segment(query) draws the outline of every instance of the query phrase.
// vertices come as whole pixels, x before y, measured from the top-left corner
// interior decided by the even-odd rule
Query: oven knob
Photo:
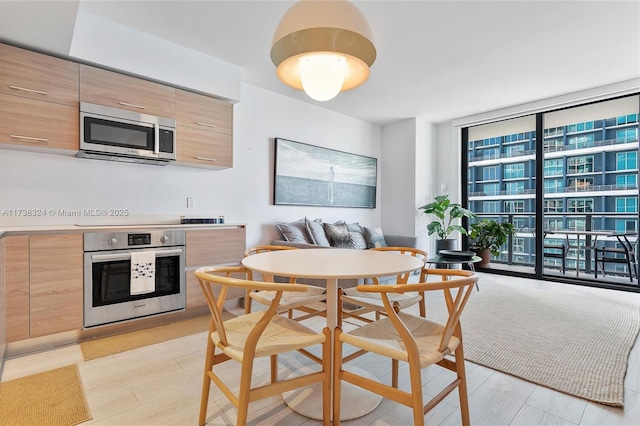
[[[108,240],[108,244],[111,246],[115,246],[118,242],[119,241],[115,238],[113,237]]]
[[[170,238],[167,236],[163,236],[160,238],[160,242],[163,244],[164,244],[170,241]]]

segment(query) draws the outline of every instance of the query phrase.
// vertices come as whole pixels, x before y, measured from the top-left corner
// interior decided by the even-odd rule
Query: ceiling
[[[0,40],[62,55],[71,42],[78,8],[88,12],[242,67],[243,82],[371,122],[384,125],[412,117],[423,117],[435,123],[640,77],[640,1],[353,1],[369,21],[377,50],[377,56],[367,83],[326,102],[317,102],[279,82],[269,56],[272,37],[281,16],[295,2],[289,1],[26,1],[0,1]]]

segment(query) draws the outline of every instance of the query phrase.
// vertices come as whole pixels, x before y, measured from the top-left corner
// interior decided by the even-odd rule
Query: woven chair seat
[[[342,297],[343,302],[350,303],[357,306],[364,307],[375,310],[384,311],[384,306],[382,301],[378,294],[374,293],[367,293],[359,292],[355,287],[342,290],[344,294]],[[390,302],[402,309],[412,306],[422,300],[422,296],[415,294],[389,294],[388,297]]]
[[[274,316],[259,340],[256,349],[255,357],[263,357],[296,350],[325,342],[325,336],[314,331],[298,322],[282,316]],[[245,343],[248,335],[264,315],[264,311],[259,311],[224,321],[229,346],[223,348],[223,352],[231,358],[239,362],[243,361]],[[220,342],[219,332],[213,332],[210,337],[217,346]]]
[[[316,302],[322,302],[326,301],[326,289],[322,287],[312,286],[307,286],[307,292],[283,292],[279,307],[279,312],[283,312],[310,304]],[[249,297],[258,302],[265,305],[270,305],[277,293],[273,291],[249,292]]]
[[[346,333],[340,334],[340,340],[347,343],[374,353],[402,361],[408,361],[408,356],[400,336],[388,317],[363,326]],[[419,351],[421,368],[431,365],[440,361],[444,358],[442,354],[438,349],[442,338],[444,327],[438,324],[420,317],[400,312],[398,315],[415,339]],[[453,335],[448,346],[451,352],[455,351],[461,341]]]

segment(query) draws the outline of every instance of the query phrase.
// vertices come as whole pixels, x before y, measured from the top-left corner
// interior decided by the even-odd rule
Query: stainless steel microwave
[[[80,102],[80,150],[75,157],[148,164],[165,165],[176,160],[176,124],[175,120],[98,105]]]

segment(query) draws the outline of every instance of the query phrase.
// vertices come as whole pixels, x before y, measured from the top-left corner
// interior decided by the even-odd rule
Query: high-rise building
[[[593,247],[613,247],[620,244],[615,237],[604,235],[589,235],[581,240],[573,236],[562,235],[559,230],[623,232],[633,233],[638,231],[638,172],[639,98],[638,95],[540,114],[542,118],[542,135],[538,139],[536,129],[537,115],[532,115],[468,128],[467,159],[468,175],[467,206],[480,217],[476,220],[487,219],[500,221],[511,220],[518,232],[511,242],[494,261],[520,265],[535,265],[536,215],[543,214],[543,236],[545,245],[566,245],[566,267],[575,270],[577,261],[580,270],[591,273],[594,268]],[[560,268],[563,261],[562,256],[544,256],[544,268]],[[613,274],[628,274],[627,264],[606,264],[606,272]],[[542,161],[543,182],[540,195],[536,191],[536,170]],[[536,196],[542,197],[542,211],[536,211]],[[545,249],[546,253],[557,254],[553,249]],[[542,150],[537,149],[537,143],[542,143]]]

